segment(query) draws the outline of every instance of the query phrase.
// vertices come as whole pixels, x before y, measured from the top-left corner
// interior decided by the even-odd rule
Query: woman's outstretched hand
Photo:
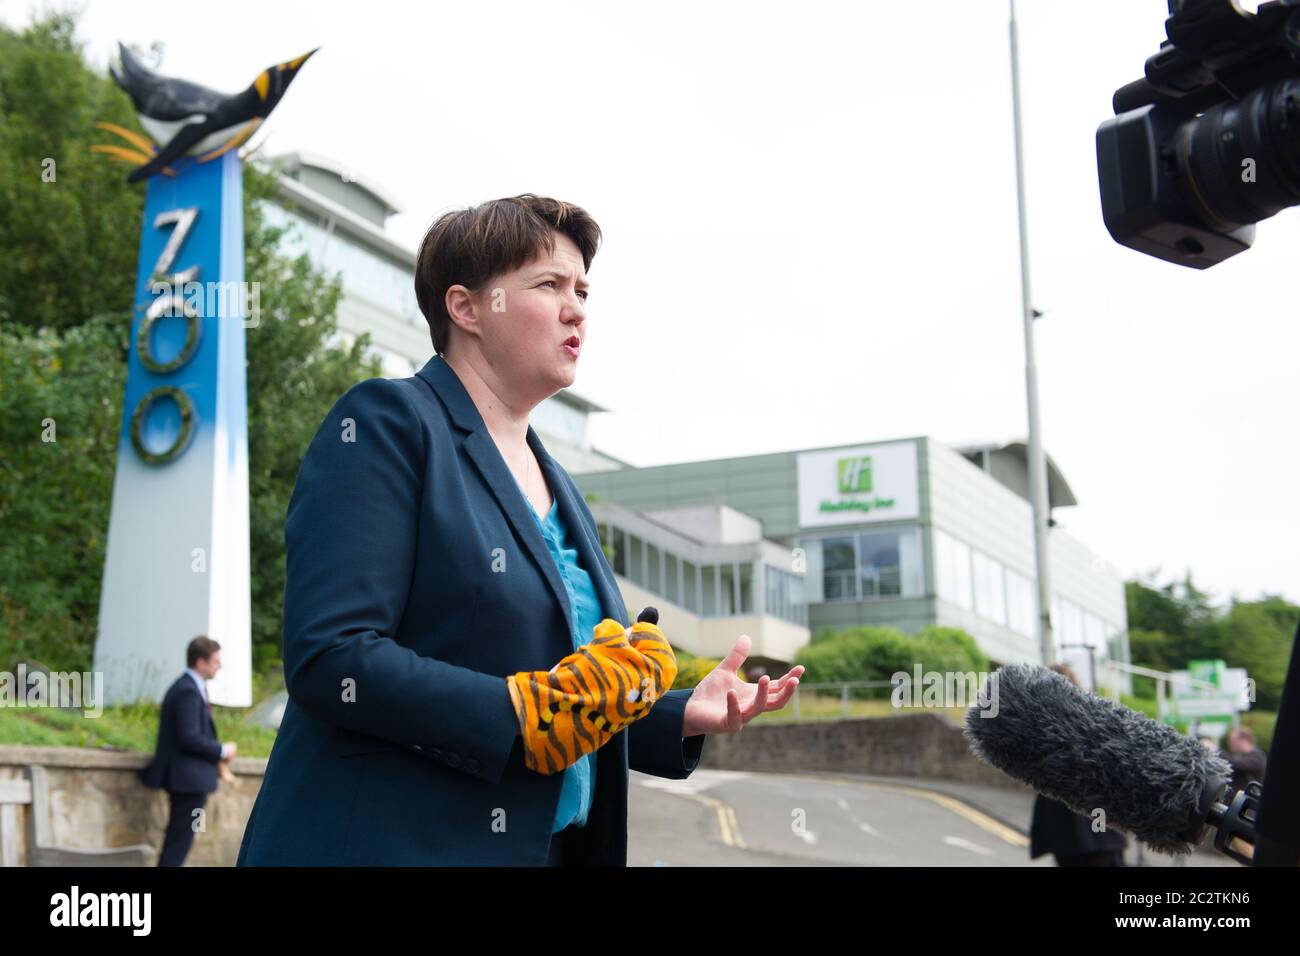
[[[748,635],[741,635],[726,658],[696,686],[686,705],[682,733],[683,737],[705,734],[737,733],[759,713],[781,709],[791,698],[805,669],[802,665],[797,665],[775,681],[764,674],[757,683],[748,683],[740,679],[737,672],[750,653],[752,642]]]

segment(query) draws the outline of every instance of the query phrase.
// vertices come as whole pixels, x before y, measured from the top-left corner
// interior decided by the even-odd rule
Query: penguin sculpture
[[[235,94],[224,94],[184,80],[159,76],[145,67],[124,44],[119,44],[119,62],[109,67],[114,80],[130,96],[141,123],[158,146],[151,157],[152,144],[132,132],[104,122],[96,125],[133,143],[136,151],[118,146],[99,146],[91,148],[128,161],[141,162],[127,177],[129,182],[139,182],[160,171],[171,174],[167,164],[184,155],[199,156],[199,163],[208,161],[245,142],[276,106],[303,65],[317,50],[263,70],[245,91]]]

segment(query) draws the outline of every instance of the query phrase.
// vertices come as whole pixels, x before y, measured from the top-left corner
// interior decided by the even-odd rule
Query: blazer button
[[[459,766],[461,762],[461,758],[458,754],[452,753],[447,755],[446,759],[446,763],[450,766],[454,768]]]
[[[480,767],[479,762],[475,759],[471,758],[466,761],[465,768],[469,773],[476,773]]]

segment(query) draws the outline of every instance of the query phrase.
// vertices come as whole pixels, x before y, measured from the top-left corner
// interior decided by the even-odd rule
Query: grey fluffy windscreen
[[[1081,690],[1060,674],[1038,665],[1021,664],[1004,666],[985,682],[985,701],[992,695],[997,708],[974,705],[967,712],[963,733],[978,758],[1087,817],[1100,807],[1104,812],[1106,825],[1130,832],[1155,851],[1184,854],[1193,848],[1187,837],[1195,832],[1197,807],[1207,780],[1229,778],[1231,768],[1223,758],[1204,749],[1197,741],[1120,704]],[[995,716],[981,716],[982,709]]]

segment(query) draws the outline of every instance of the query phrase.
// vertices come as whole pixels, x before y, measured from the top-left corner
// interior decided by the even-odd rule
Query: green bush
[[[889,681],[895,673],[904,672],[911,676],[918,664],[924,672],[980,673],[989,670],[988,657],[981,652],[970,635],[958,629],[934,626],[928,627],[915,634],[906,634],[894,628],[863,626],[826,634],[800,651],[795,663],[805,667],[802,683],[831,683],[855,681]],[[889,696],[890,687],[875,689],[855,689],[852,694],[857,697],[876,698]]]
[[[718,659],[694,656],[685,651],[673,648],[677,662],[678,672],[671,689],[693,688],[714,668],[722,661]]]
[[[1154,720],[1158,719],[1158,706],[1157,699],[1153,696],[1134,695],[1120,694],[1120,701],[1124,706],[1143,714]]]

